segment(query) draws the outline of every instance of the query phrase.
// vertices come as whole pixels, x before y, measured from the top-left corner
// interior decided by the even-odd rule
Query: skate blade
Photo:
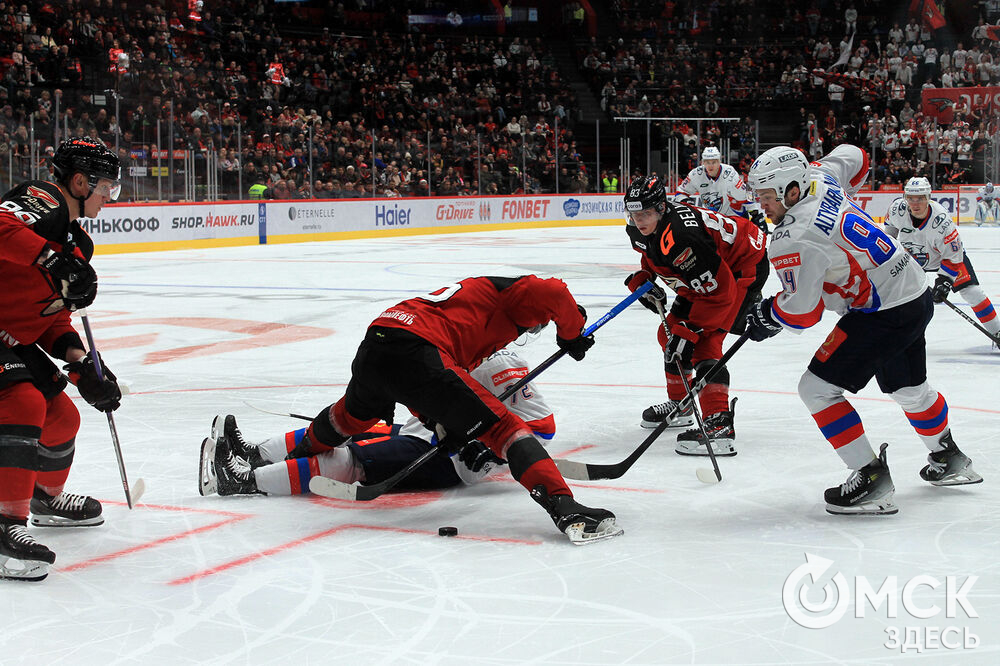
[[[226,415],[220,414],[213,419],[210,436],[212,440],[217,440],[224,435],[224,428]]]
[[[48,563],[32,560],[19,560],[15,558],[0,556],[0,579],[15,580],[20,580],[34,582],[44,580],[48,574]]]
[[[616,522],[615,518],[608,518],[601,521],[593,532],[585,532],[585,522],[574,523],[566,527],[564,532],[573,544],[578,545],[583,545],[611,538],[622,535],[624,531]]]
[[[949,476],[943,479],[935,481],[930,481],[931,485],[938,486],[952,486],[977,484],[983,482],[983,477],[971,469],[967,469],[963,471]]]
[[[104,517],[101,515],[91,518],[82,520],[75,520],[59,516],[42,514],[38,515],[32,514],[31,523],[34,526],[51,527],[81,527],[98,526],[104,523]]]
[[[876,503],[861,503],[857,505],[849,507],[827,504],[826,511],[833,515],[893,515],[898,513],[898,507],[889,498],[881,500]]]
[[[691,448],[687,448],[678,443],[675,447],[675,452],[680,455],[686,456],[703,457],[708,457],[709,454],[706,446],[698,446]],[[713,443],[712,448],[715,457],[732,457],[738,454],[733,444],[728,445]]]
[[[669,428],[688,427],[694,425],[694,417],[684,417],[686,418],[676,419],[670,423],[671,424],[665,427]],[[640,424],[641,427],[647,429],[655,429],[660,426],[661,422],[649,421],[642,420]]]
[[[205,496],[217,493],[217,478],[214,466],[214,462],[216,447],[216,440],[212,438],[207,438],[203,440],[201,451],[199,471],[199,492],[201,496]]]

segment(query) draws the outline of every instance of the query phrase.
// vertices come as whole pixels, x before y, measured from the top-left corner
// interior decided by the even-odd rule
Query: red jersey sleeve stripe
[[[819,322],[822,316],[824,308],[822,300],[821,300],[812,311],[801,314],[788,313],[781,310],[776,302],[772,302],[772,313],[779,322],[789,328],[802,329],[808,328]]]

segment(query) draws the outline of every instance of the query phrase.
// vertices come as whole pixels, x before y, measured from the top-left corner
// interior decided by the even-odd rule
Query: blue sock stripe
[[[294,431],[294,439],[295,445],[300,444],[308,428],[303,428],[298,430]]]
[[[940,413],[935,417],[923,420],[908,418],[911,425],[915,428],[919,429],[932,430],[940,426],[948,418],[948,408],[946,403],[945,403]]]
[[[974,312],[977,317],[978,318],[982,319],[994,313],[994,308],[991,302],[987,302],[987,306],[982,309]]]
[[[824,438],[829,439],[838,435],[857,425],[861,424],[861,419],[857,412],[852,410],[851,412],[820,428]]]
[[[309,466],[309,458],[298,458],[296,462],[300,485],[301,490],[303,493],[308,492],[309,487],[309,483],[311,476]]]

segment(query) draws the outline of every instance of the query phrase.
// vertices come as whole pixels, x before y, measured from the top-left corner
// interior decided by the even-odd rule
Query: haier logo
[[[564,212],[568,217],[572,218],[578,215],[581,207],[581,201],[572,198],[565,201],[563,205]]]
[[[410,225],[411,208],[400,208],[396,203],[391,206],[385,205],[375,205],[375,226],[393,226]]]

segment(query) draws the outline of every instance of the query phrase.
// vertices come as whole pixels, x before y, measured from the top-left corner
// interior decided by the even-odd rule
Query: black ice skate
[[[826,512],[834,514],[883,515],[896,514],[899,508],[893,503],[894,487],[886,460],[887,444],[883,443],[877,458],[859,470],[853,472],[844,484],[825,490]]]
[[[104,523],[101,503],[92,497],[63,492],[55,497],[51,497],[36,486],[30,503],[31,521],[34,526],[96,526]]]
[[[734,411],[737,398],[733,398],[730,405],[730,410],[717,413],[704,418],[705,429],[711,441],[713,454],[720,457],[728,457],[735,456],[737,452],[734,446],[735,439],[734,418]],[[708,456],[709,454],[700,428],[694,428],[678,435],[675,452],[681,455],[696,456]]]
[[[580,504],[570,495],[549,495],[543,485],[539,484],[531,492],[531,497],[549,513],[558,529],[568,536],[572,543],[579,545],[622,535],[624,530],[616,524],[614,513],[604,509],[586,507]]]
[[[36,542],[28,532],[25,525],[19,522],[0,522],[0,579],[40,581],[48,576],[48,566],[55,562],[55,554],[45,546]]]
[[[234,454],[248,463],[252,469],[268,464],[259,451],[259,445],[246,442],[237,426],[235,416],[231,415],[217,415],[213,421],[211,433],[211,438],[217,441],[224,436],[228,439],[230,447]]]
[[[947,447],[942,450],[930,453],[928,457],[929,464],[920,471],[921,478],[936,486],[962,485],[980,483],[984,479],[972,469],[971,460],[958,449],[949,430],[939,441]]]
[[[669,401],[653,405],[644,410],[642,416],[641,427],[650,429],[654,429],[660,425],[679,406],[679,401]],[[671,420],[667,427],[685,427],[694,424],[693,410],[690,405],[685,409],[678,411]]]
[[[217,485],[216,492],[222,496],[241,494],[256,494],[260,492],[257,488],[253,471],[245,461],[234,454],[231,448],[229,438],[223,435],[216,443],[214,459],[214,467]]]

